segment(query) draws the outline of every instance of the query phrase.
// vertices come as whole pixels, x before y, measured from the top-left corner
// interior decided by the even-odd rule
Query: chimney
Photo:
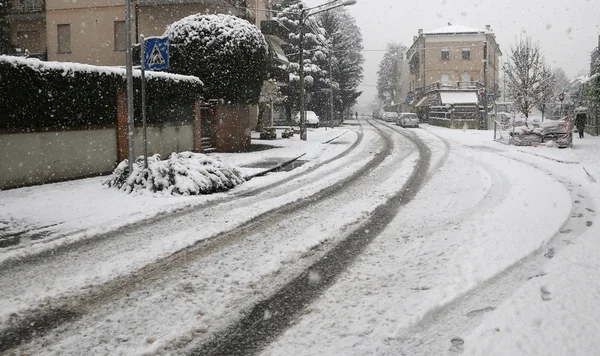
[[[418,31],[418,35],[421,36],[423,33],[423,29],[419,29]]]
[[[487,31],[491,31],[491,25],[486,25],[486,29]]]

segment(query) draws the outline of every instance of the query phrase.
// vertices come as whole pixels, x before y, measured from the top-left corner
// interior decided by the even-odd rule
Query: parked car
[[[418,128],[419,126],[419,119],[416,113],[400,113],[398,120],[397,119],[396,124],[402,127],[413,127]]]
[[[307,127],[313,127],[318,128],[320,124],[320,122],[319,118],[314,111],[306,111],[306,121]],[[300,125],[300,112],[298,112],[295,117],[295,122]]]
[[[387,122],[396,122],[399,116],[398,117],[398,113],[394,112],[384,112],[383,116],[383,120]]]

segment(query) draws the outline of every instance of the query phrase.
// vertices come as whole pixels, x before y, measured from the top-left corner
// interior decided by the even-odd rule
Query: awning
[[[473,92],[440,92],[440,95],[442,104],[477,104],[478,102],[477,93]]]
[[[427,102],[428,96],[426,96],[422,98],[415,106],[415,107],[419,107],[428,106],[427,104],[426,106]]]
[[[265,36],[265,37],[269,45],[276,56],[275,59],[279,62],[283,64],[289,64],[289,61],[286,56],[280,44],[279,45],[279,40],[269,35]]]

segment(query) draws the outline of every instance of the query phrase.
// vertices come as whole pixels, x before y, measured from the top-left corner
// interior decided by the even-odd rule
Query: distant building
[[[125,15],[125,0],[12,0],[9,18],[11,29],[11,41],[13,45],[37,57],[53,61],[75,62],[99,65],[125,65],[126,38]],[[184,17],[199,13],[227,13],[244,18],[260,27],[261,21],[267,20],[271,17],[269,0],[132,0],[132,43],[139,43],[139,35],[152,36],[162,35],[168,25]]]
[[[430,107],[438,107],[435,112],[445,112],[445,109],[439,107],[464,104],[462,109],[457,111],[466,112],[470,110],[469,119],[469,127],[482,128],[485,122],[474,122],[479,114],[477,106],[477,102],[481,97],[476,96],[480,89],[485,88],[490,99],[499,94],[499,80],[500,58],[502,54],[491,27],[487,25],[485,30],[449,24],[445,27],[431,31],[419,30],[407,54],[410,75],[409,90],[406,101],[410,103],[413,110],[419,112],[422,119],[428,119]],[[447,94],[441,95],[441,92],[455,92],[458,94]],[[487,72],[484,68],[487,58]],[[470,105],[471,109],[467,110],[466,106]],[[443,114],[445,118],[452,115]]]

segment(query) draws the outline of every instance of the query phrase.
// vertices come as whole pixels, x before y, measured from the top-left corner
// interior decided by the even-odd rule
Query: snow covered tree
[[[544,65],[540,73],[540,95],[538,104],[538,108],[541,112],[542,116],[542,121],[544,120],[544,116],[550,104],[554,103],[556,101],[557,95],[555,92],[556,84],[554,73],[548,66]]]
[[[221,99],[236,104],[258,104],[262,85],[266,77],[268,58],[268,48],[265,38],[257,28],[248,21],[234,16],[221,14],[213,15],[195,14],[182,19],[168,26],[164,35],[169,36],[170,46],[170,72],[198,76],[204,83],[204,96],[208,99]]]
[[[518,41],[515,46],[511,47],[509,61],[505,66],[504,70],[506,74],[508,96],[513,99],[518,110],[528,118],[531,109],[539,105],[543,97],[542,93],[547,87],[547,81],[553,77],[546,74],[547,69],[538,44],[533,44],[531,38],[527,37]]]
[[[304,54],[303,65],[305,78],[306,106],[307,110],[313,110],[320,114],[324,113],[327,94],[322,90],[330,87],[328,72],[328,67],[330,51],[327,45],[327,40],[324,35],[324,30],[310,17],[305,22],[303,27],[304,39],[302,45],[302,50]],[[276,10],[280,8],[275,19],[289,30],[285,52],[290,64],[283,67],[289,74],[290,84],[285,90],[284,95],[288,96],[288,120],[294,111],[298,109],[300,90],[299,80],[300,58],[300,18],[301,10],[304,5],[301,1],[288,0],[282,3]],[[284,8],[288,4],[292,4]]]
[[[384,55],[384,56],[379,65],[377,83],[378,98],[383,102],[385,107],[393,106],[400,80],[401,81],[398,61],[401,53],[406,52],[406,48],[403,44],[391,43],[387,45],[387,50]]]
[[[363,71],[364,57],[362,53],[363,47],[362,33],[355,20],[346,9],[340,8],[330,11],[324,12],[318,16],[318,21],[321,27],[325,29],[328,39],[330,45],[333,50],[332,58],[334,98],[334,111],[339,112],[343,112],[349,109],[356,104],[357,98],[363,93],[357,90],[363,78]]]
[[[10,0],[0,0],[0,54],[11,54],[14,52],[14,48],[10,42],[10,28],[7,17],[10,8],[11,2]]]
[[[566,91],[570,86],[571,85],[571,81],[568,77],[565,72],[562,68],[556,68],[553,72],[555,81],[554,90],[555,95],[557,96],[561,93]]]

